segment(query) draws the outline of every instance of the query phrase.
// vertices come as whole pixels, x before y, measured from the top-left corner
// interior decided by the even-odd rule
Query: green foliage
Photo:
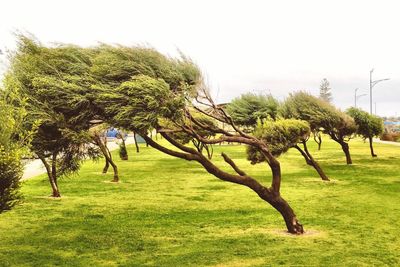
[[[120,128],[145,132],[149,129],[157,127],[160,118],[168,118],[172,120],[181,118],[185,102],[183,95],[176,95],[171,91],[169,86],[164,80],[152,78],[148,76],[140,75],[134,77],[129,81],[124,82],[119,86],[113,90],[104,91],[100,96],[98,102],[105,106],[106,119],[112,122],[109,123]]]
[[[361,136],[365,139],[366,138],[371,138],[375,136],[380,136],[383,132],[384,131],[383,120],[380,118],[374,115],[369,114],[369,113],[357,108],[351,107],[345,112],[353,118],[358,127],[357,130],[357,134]]]
[[[8,147],[7,149],[0,143],[0,213],[5,210],[11,209],[19,200],[21,196],[19,192],[20,182],[23,172],[23,168],[21,162],[21,152],[19,148],[13,147]]]
[[[143,132],[147,132],[150,128],[156,128],[162,119],[168,119],[173,121],[182,119],[183,111],[187,99],[195,96],[197,87],[201,76],[198,67],[188,58],[182,55],[177,59],[169,58],[150,48],[139,47],[109,46],[104,45],[93,49],[93,64],[91,68],[92,76],[100,83],[94,86],[93,97],[97,106],[102,110],[102,116],[104,120],[117,127]]]
[[[24,124],[25,130],[32,130],[37,125],[38,129],[32,139],[32,150],[37,154],[44,157],[57,154],[57,167],[59,175],[69,174],[78,170],[81,161],[88,157],[96,157],[99,153],[87,144],[90,139],[88,132],[90,126],[89,121],[97,112],[92,102],[90,89],[94,82],[89,73],[91,64],[89,55],[86,50],[76,46],[68,45],[61,45],[54,47],[46,47],[35,41],[24,36],[20,36],[18,49],[11,58],[11,67],[6,76],[5,85],[9,90],[17,90],[27,100],[27,120]]]
[[[357,127],[354,121],[351,117],[337,109],[334,106],[323,100],[301,91],[291,94],[290,95],[280,108],[281,115],[286,118],[292,118],[307,121],[310,125],[312,132],[321,131],[331,136],[331,138],[341,140],[346,137],[349,138],[357,131]]]
[[[196,84],[200,77],[200,72],[190,59],[182,55],[179,59],[168,58],[155,50],[151,48],[102,45],[92,49],[92,57],[93,64],[91,67],[91,74],[104,85],[112,87],[118,86],[124,82],[130,81],[132,77],[141,75],[164,80],[170,87],[174,91],[180,91],[184,88],[183,84],[191,86]]]
[[[305,141],[309,138],[310,134],[310,128],[307,122],[294,119],[280,119],[276,121],[264,121],[262,124],[260,121],[254,131],[254,136],[262,140],[269,145],[268,147],[274,156],[278,156],[288,151],[288,149],[296,145],[301,142]],[[247,146],[247,158],[253,164],[265,161],[265,156],[257,149],[252,146]]]
[[[89,129],[91,119],[101,119],[121,128],[143,131],[156,127],[160,118],[167,118],[173,120],[181,119],[186,98],[194,96],[196,92],[196,86],[200,78],[200,72],[190,59],[183,56],[177,59],[169,58],[150,48],[100,45],[96,47],[86,48],[70,45],[61,45],[50,47],[43,46],[38,42],[25,36],[20,36],[17,50],[11,58],[11,67],[7,75],[7,87],[16,87],[27,99],[29,105],[28,118],[25,128],[32,129],[34,122],[39,121],[38,130],[33,139],[32,148],[35,153],[44,157],[57,156],[57,167],[60,175],[75,172],[84,158],[98,156],[98,151],[87,145],[90,139]]]
[[[10,102],[19,102],[18,96],[10,92],[0,89],[0,213],[5,210],[9,210],[19,201],[20,197],[19,190],[23,167],[21,161],[22,157],[26,152],[25,147],[29,141],[29,133],[22,131],[21,126],[26,115],[26,113],[23,107],[13,107]]]
[[[265,95],[250,93],[246,93],[237,98],[233,99],[227,106],[227,111],[232,118],[236,124],[243,126],[251,127],[255,127],[258,119],[262,120],[268,118],[276,119],[278,107],[278,101],[270,95]]]

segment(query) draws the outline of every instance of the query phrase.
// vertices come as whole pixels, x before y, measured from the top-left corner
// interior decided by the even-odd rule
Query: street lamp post
[[[365,94],[357,95],[357,92],[359,88],[357,88],[355,89],[354,100],[354,107],[357,108],[357,100],[362,97],[367,95]]]
[[[389,80],[389,78],[382,79],[373,81],[372,78],[372,74],[374,70],[373,68],[370,72],[370,114],[374,114],[372,112],[372,90],[375,85],[380,82]]]

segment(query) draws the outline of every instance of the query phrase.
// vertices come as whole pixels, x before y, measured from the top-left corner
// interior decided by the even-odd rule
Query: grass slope
[[[310,141],[311,149],[333,182],[322,182],[294,149],[280,159],[283,171],[282,194],[292,206],[308,233],[303,236],[290,236],[284,233],[284,223],[279,214],[247,188],[221,181],[206,173],[198,164],[170,157],[152,149],[143,147],[140,154],[133,153],[134,148],[129,146],[129,162],[117,161],[121,175],[121,184],[110,183],[113,174],[101,175],[102,162],[86,162],[78,176],[63,179],[60,183],[62,199],[56,200],[49,198],[50,188],[44,175],[25,182],[22,189],[25,199],[23,204],[10,211],[0,215],[0,266],[143,266],[252,266],[285,265],[308,266],[400,266],[400,219],[400,189],[399,166],[400,147],[380,144],[375,145],[378,158],[372,159],[369,154],[368,145],[356,140],[350,143],[354,164],[346,167],[345,158],[338,145],[325,139],[320,152]],[[218,164],[225,166],[218,153],[224,150],[250,174],[269,185],[269,169],[264,164],[252,166],[245,160],[244,146],[215,146],[215,158]]]

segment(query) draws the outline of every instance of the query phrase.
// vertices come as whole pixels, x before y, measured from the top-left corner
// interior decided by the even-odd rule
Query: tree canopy
[[[280,111],[283,117],[288,118],[293,118],[308,121],[313,132],[314,131],[320,131],[329,135],[332,139],[340,144],[346,156],[346,160],[348,164],[351,164],[351,159],[347,142],[349,141],[356,132],[357,128],[353,118],[339,110],[329,103],[300,90],[299,92],[293,93],[286,99],[282,106]]]
[[[279,156],[284,153],[289,149],[302,142],[305,140],[307,140],[310,134],[310,128],[307,122],[294,119],[279,119],[276,121],[268,121],[263,123],[259,122],[253,133],[256,137],[266,142],[271,152],[275,156]],[[250,160],[253,164],[266,161],[265,157],[260,151],[255,148],[251,146],[247,146],[247,159]]]
[[[274,97],[270,95],[266,95],[250,93],[246,93],[232,100],[226,107],[227,111],[237,125],[251,127],[255,127],[258,119],[262,120],[267,118],[271,118],[275,120],[277,116],[278,106],[278,101]]]

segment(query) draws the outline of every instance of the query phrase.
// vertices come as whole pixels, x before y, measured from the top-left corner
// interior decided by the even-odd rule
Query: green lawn
[[[22,205],[0,215],[0,266],[142,266],[260,266],[279,265],[312,266],[400,266],[400,147],[378,144],[374,147],[379,157],[374,159],[369,156],[368,144],[352,140],[350,144],[354,164],[346,167],[344,155],[337,144],[325,139],[319,152],[311,141],[311,149],[332,181],[322,182],[313,169],[307,166],[296,150],[292,150],[280,158],[283,174],[282,195],[291,204],[307,232],[304,236],[293,236],[286,234],[283,220],[277,212],[247,188],[221,181],[206,173],[198,164],[170,157],[150,148],[142,147],[140,155],[133,152],[133,147],[129,147],[130,158],[128,162],[117,161],[121,175],[121,184],[110,183],[113,174],[101,175],[103,162],[87,162],[77,176],[61,179],[60,184],[62,199],[56,200],[49,198],[51,190],[45,176],[39,176],[24,183],[22,189],[25,199]],[[220,165],[224,165],[218,153],[223,150],[237,161],[238,165],[269,185],[269,170],[265,164],[251,166],[245,159],[244,146],[215,146],[215,159]]]

